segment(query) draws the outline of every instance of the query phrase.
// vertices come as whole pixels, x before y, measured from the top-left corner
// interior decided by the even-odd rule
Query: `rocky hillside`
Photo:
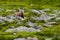
[[[25,0],[27,1],[21,0],[2,0],[4,1],[1,0],[0,5],[1,3],[0,10],[0,40],[60,40],[60,13],[59,4],[59,0],[53,1],[55,0],[48,0],[50,1],[44,0],[45,1],[39,0],[32,0],[34,1],[30,0]],[[23,17],[22,19],[22,17],[17,15],[19,9],[21,11],[20,7],[21,8],[23,8],[24,19]]]

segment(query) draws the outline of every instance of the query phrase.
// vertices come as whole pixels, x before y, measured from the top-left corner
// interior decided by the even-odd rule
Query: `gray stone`
[[[44,26],[49,27],[51,27],[51,25],[47,23],[48,24],[44,24]]]
[[[15,19],[15,17],[11,15],[10,15],[5,18],[9,19]]]
[[[0,8],[0,11],[4,11],[6,9]]]
[[[7,19],[8,22],[13,22],[15,20],[11,19]]]
[[[31,8],[30,12],[41,14],[40,13],[38,10],[32,9]]]
[[[13,39],[16,40],[25,40],[25,38],[16,38],[18,39]]]
[[[49,21],[51,17],[47,15],[43,15],[45,16],[43,17],[45,22]]]
[[[32,37],[27,37],[27,39],[25,40],[32,40]]]
[[[36,16],[32,17],[34,16],[29,17],[32,18],[34,20],[36,20],[37,17]]]
[[[41,16],[36,18],[35,17],[36,21],[44,20],[43,19],[43,17]]]
[[[5,20],[6,22],[6,18],[1,16],[0,17],[0,21],[4,22]]]
[[[52,38],[47,38],[44,40],[52,40]]]
[[[0,20],[0,22],[4,23],[3,22],[5,21]]]
[[[60,20],[60,17],[56,17],[55,21],[56,19],[57,21]]]
[[[15,28],[15,32],[19,32],[26,31],[29,29],[26,27],[21,27],[23,26]]]
[[[37,39],[39,38],[35,37],[31,40],[39,40]]]
[[[11,29],[11,28],[6,30],[5,32],[24,32],[22,31],[29,32],[38,32],[38,30],[34,28],[29,28],[21,26],[16,28]],[[40,30],[40,29],[39,28],[39,30]]]
[[[26,23],[30,26],[35,26],[36,24],[29,21]]]
[[[22,22],[18,21],[17,24],[22,24]]]
[[[42,26],[40,25],[36,27],[38,28],[37,29],[43,30]]]
[[[34,28],[28,28],[28,31],[31,32],[36,32],[36,29]]]
[[[58,13],[58,10],[53,10],[54,13]]]
[[[49,22],[47,23],[51,25],[52,24],[56,24],[56,22]]]
[[[31,38],[33,37],[27,37],[27,39],[25,40],[38,40],[38,38],[36,37]]]
[[[14,32],[15,29],[8,29],[4,32]]]
[[[52,11],[48,8],[47,8],[45,9],[43,10],[45,11]]]
[[[43,11],[45,10],[39,10],[40,14],[47,14]]]

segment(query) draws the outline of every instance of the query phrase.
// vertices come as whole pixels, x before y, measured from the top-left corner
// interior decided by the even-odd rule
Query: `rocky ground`
[[[52,10],[48,8],[46,8],[42,10],[31,9],[27,12],[29,12],[27,18],[25,15],[24,18],[22,18],[18,16],[16,16],[15,11],[17,10],[4,10],[6,12],[10,12],[10,11],[15,13],[10,15],[4,16],[0,16],[0,25],[2,26],[6,26],[5,30],[4,28],[1,29],[0,27],[0,31],[1,30],[4,32],[9,33],[13,33],[13,35],[17,35],[18,31],[19,33],[22,32],[29,32],[27,33],[34,32],[32,33],[36,32],[35,33],[44,31],[45,28],[50,28],[55,25],[60,25],[59,23],[60,19],[60,11],[58,10]],[[25,37],[21,38],[12,38],[15,40],[39,40],[37,39],[39,38],[34,36],[33,38],[31,37],[23,38]],[[52,38],[47,38],[44,40],[52,40]],[[2,9],[0,9],[1,10],[2,12]],[[25,14],[25,13],[24,12],[24,14]],[[53,13],[53,14],[52,15],[52,13]],[[42,34],[41,33],[41,35],[42,35]]]
[[[34,1],[30,0],[25,0],[27,1],[23,0],[18,1],[20,0],[0,0],[0,40],[60,40],[60,1],[58,0],[51,0],[53,1],[49,0],[37,0],[39,1],[36,0],[32,0]],[[17,11],[21,9],[19,8],[24,8],[24,18],[20,17],[16,15]]]

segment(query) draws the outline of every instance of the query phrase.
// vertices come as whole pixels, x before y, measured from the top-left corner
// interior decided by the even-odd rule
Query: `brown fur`
[[[23,12],[19,12],[21,13],[17,13],[17,16],[19,16],[23,18],[24,18],[24,16]]]

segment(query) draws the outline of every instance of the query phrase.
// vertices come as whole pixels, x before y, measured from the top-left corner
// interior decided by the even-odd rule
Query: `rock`
[[[47,22],[52,18],[50,16],[46,15],[42,15],[45,22]]]
[[[25,40],[38,40],[38,38],[36,37],[31,38],[33,37],[27,37],[27,39]]]
[[[60,20],[60,17],[58,17],[55,19],[56,21]]]
[[[5,21],[1,20],[0,21],[2,23]]]
[[[25,38],[16,38],[18,39],[13,39],[16,40],[25,40]]]
[[[13,40],[38,40],[38,38],[36,37],[31,38],[33,37],[27,37],[27,39],[23,38],[17,38]]]
[[[48,24],[44,24],[44,26],[49,27],[47,28],[51,27],[51,25],[47,23]]]
[[[13,32],[19,32],[24,31],[23,28],[18,27],[14,29],[16,30]]]
[[[47,14],[43,11],[45,10],[39,10],[40,14]]]
[[[15,20],[11,19],[7,19],[8,22],[13,22]]]
[[[14,32],[14,29],[8,29],[4,32]]]
[[[36,24],[29,21],[29,22],[26,23],[30,26],[35,26]]]
[[[52,17],[56,16],[56,14],[47,14]]]
[[[32,37],[27,37],[27,39],[25,40],[32,40]]]
[[[39,32],[43,30],[42,26],[40,24],[39,26],[35,26],[32,28],[36,29],[36,32]]]
[[[36,32],[41,32],[43,30],[37,29],[36,28]]]
[[[4,17],[0,16],[0,21],[2,22],[6,21],[6,17]]]
[[[9,15],[7,16],[6,17],[6,18],[11,19],[11,16]]]
[[[26,27],[17,27],[16,29],[15,27],[15,32],[20,32],[24,31],[27,32],[28,30],[28,28]]]
[[[53,10],[53,12],[57,14],[58,12],[58,10]]]
[[[11,28],[6,30],[5,32],[16,32],[14,33],[19,32],[24,32],[22,31],[29,32],[38,32],[37,29],[33,28],[21,27],[23,26],[19,27],[11,29]]]
[[[26,31],[29,29],[26,27],[21,27],[20,26],[21,30]]]
[[[12,20],[16,19],[14,16],[10,15],[5,18],[10,19],[14,19]]]
[[[41,16],[36,18],[35,17],[36,21],[44,20],[43,19],[43,17]]]
[[[47,8],[45,9],[43,10],[45,11],[52,11],[48,8]]]
[[[52,38],[47,38],[44,40],[52,40]]]
[[[3,19],[2,15],[1,17],[0,15],[0,20]]]
[[[48,24],[53,25],[54,24],[58,24],[55,22],[48,22]]]
[[[32,9],[31,8],[30,12],[41,14],[40,13],[38,10]]]
[[[36,27],[38,28],[37,29],[43,30],[42,26],[40,25]]]
[[[35,37],[31,40],[39,40],[37,39],[39,38]]]
[[[4,11],[6,9],[0,8],[0,11]]]
[[[42,26],[40,25],[38,26],[34,26],[33,28],[37,29],[42,30]]]
[[[5,17],[4,16],[2,20],[6,21],[7,18]]]
[[[32,27],[36,29],[37,29],[37,25],[36,25],[34,26]]]
[[[17,24],[21,24],[23,23],[18,21]]]
[[[32,18],[34,20],[36,20],[37,17],[36,16],[32,17],[34,16],[29,17]]]
[[[31,32],[36,32],[36,29],[32,28],[28,28],[28,31]]]

